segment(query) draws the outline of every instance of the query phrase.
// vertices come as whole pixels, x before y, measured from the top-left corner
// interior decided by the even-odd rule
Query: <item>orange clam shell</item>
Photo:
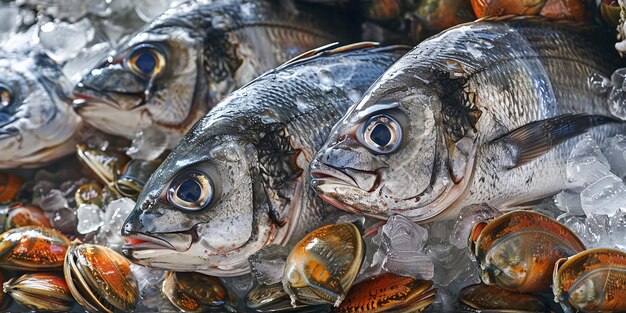
[[[11,174],[5,173],[0,173],[0,203],[8,202],[14,200],[17,196],[22,185],[22,180],[17,176]]]
[[[384,273],[377,276],[358,283],[353,286],[339,307],[333,308],[333,312],[349,313],[352,312],[365,312],[376,313],[410,308],[412,312],[416,312],[421,311],[430,305],[434,300],[436,290],[432,288],[432,281],[423,280],[411,277],[402,276],[391,273]]]
[[[70,244],[69,239],[59,232],[51,228],[36,226],[28,226],[11,229],[0,235],[0,268],[22,270],[39,270],[60,269],[63,265],[65,254]]]
[[[573,255],[585,249],[584,245],[576,235],[566,227],[553,219],[538,213],[530,211],[513,211],[497,218],[488,223],[481,232],[475,244],[475,254],[481,265],[483,281],[489,285],[495,285],[506,290],[525,293],[550,290],[552,279],[551,275],[555,262],[561,258]]]
[[[586,7],[586,3],[582,0],[547,0],[544,6],[539,14],[545,17],[553,19],[563,20],[580,21],[580,22],[588,20],[590,17],[589,11]]]
[[[163,284],[162,291],[175,306],[185,312],[203,312],[211,308],[217,308],[227,301],[227,292],[221,281],[218,278],[197,273],[185,272],[168,272],[167,276]]]
[[[614,249],[598,248],[588,250],[566,259],[559,260],[555,266],[553,280],[553,291],[555,295],[555,300],[568,303],[578,311],[609,312],[621,312],[626,311],[626,253]]]
[[[462,289],[459,295],[459,301],[475,310],[504,310],[514,312],[518,311],[531,312],[546,312],[547,308],[540,299],[530,294],[513,292],[504,290],[497,287],[482,284],[468,286]]]
[[[536,15],[544,8],[545,0],[471,0],[472,7],[477,18],[481,18],[481,17],[497,15],[497,16],[510,14],[523,15]]]
[[[12,204],[9,208],[9,212],[7,218],[6,225],[6,229],[9,229],[26,226],[39,226],[51,228],[52,226],[48,218],[44,213],[42,209],[34,205],[30,204],[25,204],[18,202],[19,203]]]

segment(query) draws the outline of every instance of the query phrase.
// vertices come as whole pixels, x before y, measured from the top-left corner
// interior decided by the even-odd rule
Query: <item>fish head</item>
[[[69,154],[73,152],[75,144],[73,140],[76,131],[80,125],[80,117],[72,110],[68,96],[71,89],[69,82],[62,74],[59,66],[44,54],[36,52],[30,52],[19,55],[8,54],[0,56],[0,152],[0,168],[26,167],[37,166]]]
[[[178,271],[195,271],[215,276],[234,276],[249,273],[248,256],[280,237],[267,214],[265,190],[255,178],[259,173],[256,146],[246,139],[235,135],[236,131],[228,131],[216,136],[204,136],[202,140],[191,139],[201,127],[194,127],[151,177],[139,198],[136,206],[125,222],[121,235],[132,238],[124,248],[124,253],[136,263]]]
[[[86,122],[103,131],[114,135],[131,138],[140,130],[153,125],[158,127],[167,135],[176,139],[171,141],[175,143],[194,123],[206,113],[208,94],[202,68],[203,38],[186,27],[171,26],[147,30],[140,32],[111,52],[77,84],[74,90],[74,107]]]
[[[457,193],[450,193],[459,184],[459,172],[465,172],[466,160],[452,160],[441,111],[445,101],[439,88],[396,70],[392,67],[348,112],[334,127],[324,147],[320,149],[311,165],[312,186],[324,200],[343,210],[385,219],[392,214],[401,214],[415,221],[425,221],[438,215],[457,198]]]

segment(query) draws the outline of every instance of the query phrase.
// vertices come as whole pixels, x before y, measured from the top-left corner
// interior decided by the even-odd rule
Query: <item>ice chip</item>
[[[466,286],[480,282],[480,272],[476,263],[470,256],[467,248],[460,249],[450,244],[437,244],[426,246],[426,253],[433,262],[435,270],[433,279],[434,285],[445,287],[450,286],[455,294],[461,289]]]
[[[624,89],[624,81],[626,77],[626,68],[620,68],[613,73],[611,77],[611,82],[613,86],[610,93],[609,97],[609,101],[610,105],[609,108],[612,114],[617,117],[623,120],[626,119],[626,93]]]
[[[593,93],[599,95],[603,95],[607,93],[611,90],[612,84],[611,80],[601,74],[597,73],[594,73],[588,77],[588,85]]]
[[[77,209],[76,213],[78,220],[77,231],[81,234],[86,234],[94,232],[100,228],[104,223],[102,215],[102,210],[98,206],[90,204],[81,204]]]
[[[46,52],[48,56],[59,64],[77,56],[78,54],[94,36],[94,30],[89,19],[84,18],[75,23],[59,22],[49,22],[41,25],[38,34],[39,42]]]
[[[159,157],[166,149],[168,145],[168,140],[167,135],[156,126],[151,126],[141,130],[134,136],[132,143],[126,154],[132,158],[142,160],[151,161]]]
[[[282,279],[284,269],[287,257],[289,253],[289,249],[277,244],[272,244],[265,247],[253,254],[248,258],[251,268],[252,273],[259,283],[269,285],[280,282]]]
[[[611,239],[609,235],[610,224],[610,220],[608,215],[602,214],[592,214],[587,216],[586,222],[586,226],[587,230],[586,234],[589,238],[589,246],[586,248],[590,248],[611,247]]]
[[[6,40],[16,31],[18,24],[19,9],[13,5],[7,4],[0,4],[0,42]]]
[[[429,258],[422,252],[422,250],[428,238],[428,231],[405,217],[400,215],[393,215],[388,220],[386,224],[382,227],[381,242],[380,248],[385,252],[385,257],[382,262],[382,267],[386,270],[398,274],[419,277],[425,279],[431,279],[434,271],[433,265]]]
[[[91,69],[95,67],[97,63],[102,60],[112,48],[110,43],[106,42],[102,42],[81,50],[77,56],[67,61],[64,65],[62,71],[65,76],[69,79],[72,84],[78,83],[82,77],[86,75]]]
[[[609,232],[612,244],[613,247],[626,252],[626,211],[620,209],[611,217],[609,221],[610,227]]]
[[[619,134],[615,136],[606,139],[604,143],[604,148],[603,152],[607,159],[611,167],[611,171],[619,177],[623,179],[626,175],[626,136]]]
[[[122,228],[125,221],[132,211],[136,202],[128,198],[122,198],[110,202],[105,209],[103,219],[103,223],[95,239],[97,243],[108,247],[116,251],[121,252],[121,248],[124,243],[123,237],[121,235]]]
[[[41,207],[43,211],[48,212],[54,212],[63,208],[68,208],[68,202],[63,193],[63,192],[57,189],[52,189],[49,193],[44,196],[39,200],[37,204]]]
[[[65,234],[75,234],[77,231],[78,220],[76,214],[76,210],[69,208],[62,208],[49,214],[50,221],[53,227],[58,230]]]
[[[171,0],[134,0],[136,14],[145,22],[149,22],[161,14],[169,8]]]
[[[577,216],[573,214],[569,213],[565,213],[561,215],[555,219],[569,229],[575,234],[577,235],[580,240],[584,243],[586,247],[589,247],[592,242],[592,238],[590,238],[590,234],[588,232],[586,222],[586,218],[583,216]]]
[[[610,174],[610,166],[608,161],[600,149],[598,145],[589,135],[584,135],[571,152],[567,162],[566,170],[568,182],[568,189],[580,191],[602,178]]]
[[[146,311],[147,312],[153,310],[158,309],[166,298],[161,295],[161,287],[166,275],[166,271],[144,266],[138,265],[131,263],[131,270],[136,279],[139,292],[140,301],[136,312]],[[150,309],[152,310],[145,310]]]
[[[592,184],[580,193],[582,209],[588,217],[593,214],[600,214],[613,215],[620,209],[626,209],[626,186],[621,179],[613,174],[609,174]]]
[[[449,242],[456,247],[460,249],[464,249],[467,248],[469,236],[474,226],[477,222],[485,221],[500,216],[501,212],[485,204],[481,204],[477,205],[473,205],[465,207],[460,211],[451,234],[449,238]]]
[[[582,208],[581,200],[580,198],[580,194],[569,190],[564,190],[555,196],[555,202],[561,211],[566,212],[577,215],[584,215],[585,213]]]

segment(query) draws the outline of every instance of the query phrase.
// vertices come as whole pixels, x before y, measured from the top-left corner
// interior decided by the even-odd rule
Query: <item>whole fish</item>
[[[537,17],[478,21],[450,29],[421,43],[389,69],[335,127],[327,143],[317,154],[311,170],[314,188],[323,199],[342,209],[384,219],[393,214],[402,214],[418,222],[455,217],[459,209],[469,204],[486,203],[497,208],[504,209],[522,206],[560,191],[566,184],[566,161],[580,134],[587,132],[598,141],[625,129],[612,118],[609,110],[608,93],[595,91],[587,82],[594,73],[607,77],[622,64],[611,45],[611,37],[603,31],[592,27],[547,21]]]
[[[68,96],[71,92],[72,87],[61,71],[61,67],[44,54],[35,50],[28,51],[0,52],[0,152],[0,168],[32,167],[39,166],[74,152],[76,142],[74,137],[81,124],[81,119],[73,110]]]
[[[183,135],[220,100],[227,94],[268,70],[281,64],[305,51],[336,41],[345,41],[351,38],[349,25],[344,25],[336,13],[328,9],[306,6],[289,8],[277,0],[218,0],[187,2],[170,9],[114,51],[102,62],[79,82],[75,90],[75,107],[86,122],[107,133],[131,138],[139,131],[152,125],[158,127],[169,139],[170,146],[174,146]]]
[[[195,271],[218,276],[240,275],[249,272],[248,257],[266,245],[274,243],[285,245],[298,240],[306,233],[319,226],[328,214],[341,211],[324,204],[309,186],[308,168],[318,148],[322,146],[333,125],[378,77],[408,49],[401,47],[379,48],[366,43],[329,50],[312,51],[269,72],[228,96],[194,126],[149,179],[123,229],[123,235],[131,238],[130,243],[124,247],[125,254],[137,263],[179,271]]]

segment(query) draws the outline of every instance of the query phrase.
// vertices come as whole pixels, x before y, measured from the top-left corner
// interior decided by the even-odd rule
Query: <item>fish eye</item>
[[[189,171],[181,174],[173,180],[167,193],[167,197],[170,204],[174,205],[181,209],[189,211],[197,211],[203,209],[209,203],[210,203],[214,195],[214,189],[212,181],[206,174],[199,171]]]
[[[389,115],[385,114],[380,114],[370,118],[367,122],[363,124],[359,132],[357,139],[368,148],[377,153],[385,154],[394,152],[400,145],[402,138],[402,128],[396,119]]]
[[[3,86],[0,85],[0,108],[5,108],[12,104],[12,96],[11,92],[7,87]]]
[[[131,53],[127,61],[127,66],[133,73],[142,78],[149,78],[158,75],[162,70],[165,65],[165,59],[163,54],[155,47],[147,45],[142,45],[135,48]]]

